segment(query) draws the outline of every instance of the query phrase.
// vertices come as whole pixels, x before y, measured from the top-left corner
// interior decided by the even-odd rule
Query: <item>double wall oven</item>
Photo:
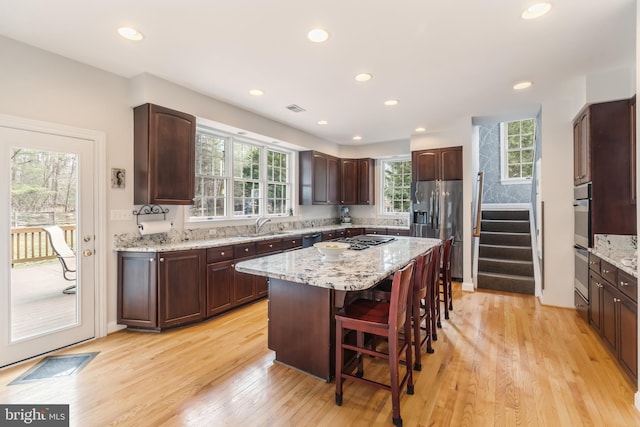
[[[592,247],[591,218],[591,182],[574,187],[574,225],[575,229],[574,240],[575,266],[575,275],[574,280],[575,288],[587,302],[589,301],[588,284],[589,271],[588,254],[588,248]]]

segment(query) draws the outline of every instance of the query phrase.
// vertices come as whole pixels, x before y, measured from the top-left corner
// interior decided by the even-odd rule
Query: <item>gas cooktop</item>
[[[368,249],[369,247],[381,245],[389,242],[395,240],[395,237],[386,236],[370,235],[359,235],[361,236],[349,237],[336,240],[339,242],[349,243],[350,245],[349,250],[361,250]]]

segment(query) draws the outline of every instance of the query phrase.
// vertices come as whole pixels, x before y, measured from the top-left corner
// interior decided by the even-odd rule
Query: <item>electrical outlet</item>
[[[129,221],[133,219],[132,212],[131,210],[115,210],[115,209],[110,211],[110,217],[112,221]]]

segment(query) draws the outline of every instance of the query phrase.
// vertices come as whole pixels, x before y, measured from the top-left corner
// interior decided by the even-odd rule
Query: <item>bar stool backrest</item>
[[[389,328],[396,333],[404,324],[407,319],[407,304],[412,275],[413,274],[415,261],[412,261],[394,274],[391,292],[391,297],[389,311]]]

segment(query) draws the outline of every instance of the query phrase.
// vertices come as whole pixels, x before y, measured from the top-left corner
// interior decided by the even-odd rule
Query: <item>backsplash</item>
[[[620,235],[598,234],[594,234],[594,250],[599,251],[618,251],[637,250],[637,235]]]
[[[119,248],[142,247],[163,244],[174,244],[186,241],[196,241],[217,239],[249,235],[255,232],[255,224],[235,226],[225,226],[206,228],[187,229],[183,231],[173,230],[167,233],[163,233],[141,236],[138,232],[114,235],[114,247]],[[271,222],[266,223],[261,229],[263,233],[298,230],[339,225],[339,220],[334,218],[297,221]],[[352,218],[352,225],[356,226],[391,227],[408,227],[408,219],[362,218]]]

